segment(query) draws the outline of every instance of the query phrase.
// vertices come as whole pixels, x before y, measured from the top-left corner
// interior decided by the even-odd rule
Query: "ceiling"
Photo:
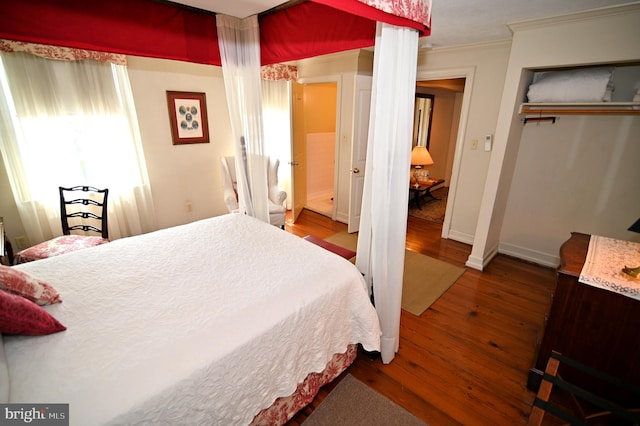
[[[444,47],[502,40],[511,38],[511,34],[507,26],[508,23],[553,16],[610,6],[632,3],[630,0],[469,0],[433,0],[432,23],[431,35],[421,39],[421,48],[430,43],[433,47]],[[172,0],[176,3],[181,3],[192,7],[242,18],[266,11],[287,1],[277,0]]]

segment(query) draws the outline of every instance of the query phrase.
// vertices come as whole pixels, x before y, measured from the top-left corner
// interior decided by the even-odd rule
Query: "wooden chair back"
[[[102,238],[108,239],[108,228],[107,211],[108,189],[99,189],[89,186],[75,186],[69,188],[59,187],[62,228],[64,235],[70,235],[72,230],[90,231],[101,234]]]

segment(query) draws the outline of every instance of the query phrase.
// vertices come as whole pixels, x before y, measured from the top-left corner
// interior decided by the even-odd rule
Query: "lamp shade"
[[[426,147],[422,146],[417,146],[413,148],[411,155],[411,165],[414,166],[419,165],[421,166],[434,164],[434,162]]]

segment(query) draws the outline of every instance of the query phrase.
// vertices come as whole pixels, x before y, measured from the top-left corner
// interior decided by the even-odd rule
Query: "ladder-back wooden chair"
[[[61,222],[63,235],[41,243],[21,251],[17,253],[15,263],[22,263],[46,258],[102,244],[109,242],[107,212],[108,189],[99,189],[89,186],[76,186],[68,188],[59,187]],[[83,235],[71,234],[72,231],[76,232],[81,231]],[[97,237],[87,233],[98,233]]]

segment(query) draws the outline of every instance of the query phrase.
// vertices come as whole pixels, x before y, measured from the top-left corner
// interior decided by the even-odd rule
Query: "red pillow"
[[[0,289],[0,333],[10,335],[44,335],[66,330],[66,327],[61,324],[43,308],[21,296]]]
[[[61,299],[57,291],[50,285],[44,281],[36,278],[26,272],[10,267],[4,265],[0,265],[0,289],[4,289],[12,293],[20,295],[40,305],[46,305],[61,302]]]

